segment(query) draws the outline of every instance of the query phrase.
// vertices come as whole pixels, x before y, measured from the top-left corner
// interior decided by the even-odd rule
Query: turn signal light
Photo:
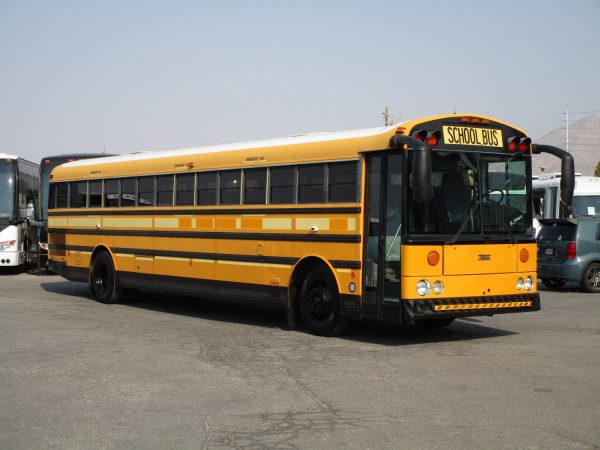
[[[525,248],[521,248],[519,256],[520,256],[520,260],[522,263],[526,263],[528,261],[529,257],[529,253],[527,249]]]
[[[439,253],[437,251],[433,250],[434,251],[430,251],[427,256],[427,260],[428,264],[432,266],[436,266],[439,263],[440,257]]]

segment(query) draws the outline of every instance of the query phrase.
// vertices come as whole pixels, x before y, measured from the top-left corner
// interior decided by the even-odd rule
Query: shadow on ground
[[[160,294],[141,292],[130,296],[124,306],[213,321],[248,325],[293,331],[287,324],[285,312],[254,306],[169,294]],[[388,346],[408,345],[490,338],[518,334],[512,331],[494,328],[484,325],[484,318],[460,318],[446,328],[437,330],[427,330],[414,325],[401,325],[383,322],[355,321],[347,332],[338,338]],[[65,296],[79,297],[84,301],[96,301],[90,296],[86,284],[64,281],[44,282],[39,285],[46,291]],[[294,331],[304,333],[309,333],[301,326]]]

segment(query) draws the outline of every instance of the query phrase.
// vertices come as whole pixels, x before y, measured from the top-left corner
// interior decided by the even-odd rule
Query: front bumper
[[[20,265],[22,262],[22,254],[17,251],[0,251],[0,267],[12,267]]]
[[[444,317],[461,317],[490,315],[519,312],[537,311],[540,310],[540,298],[538,293],[527,293],[529,294],[515,295],[493,296],[470,298],[448,298],[432,300],[404,300],[402,303],[404,310],[404,316],[410,320],[441,318]]]

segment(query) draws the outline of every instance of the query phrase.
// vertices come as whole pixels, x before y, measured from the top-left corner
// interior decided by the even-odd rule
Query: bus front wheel
[[[117,278],[112,259],[109,254],[103,251],[96,255],[91,265],[90,272],[90,287],[92,295],[99,301],[103,303],[117,303],[122,300],[124,292],[123,288],[118,288],[117,283]]]
[[[304,324],[312,333],[323,336],[333,336],[341,334],[346,330],[349,324],[349,318],[341,315],[340,295],[334,279],[328,268],[323,265],[318,265],[308,273],[302,284],[299,309]]]

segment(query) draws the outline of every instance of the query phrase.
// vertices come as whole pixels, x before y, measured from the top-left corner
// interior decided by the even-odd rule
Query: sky
[[[84,0],[0,0],[0,152],[15,154],[37,162],[45,155],[79,152],[127,153],[229,143],[313,132],[358,129],[383,125],[383,108],[388,105],[397,121],[455,112],[467,112],[488,115],[513,124],[537,138],[564,121],[567,106],[571,121],[600,111],[600,0],[407,1],[377,0],[284,1]]]

